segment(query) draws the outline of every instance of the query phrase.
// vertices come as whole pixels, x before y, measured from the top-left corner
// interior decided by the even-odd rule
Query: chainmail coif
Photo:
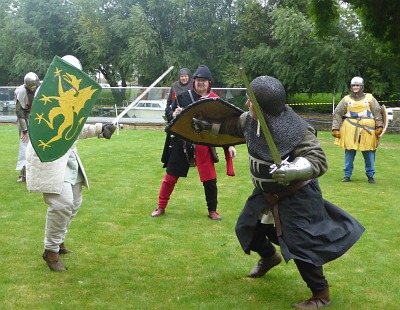
[[[268,127],[282,159],[286,155],[295,149],[298,144],[303,140],[306,134],[309,124],[294,112],[291,107],[285,105],[280,115],[274,116],[263,113]],[[260,158],[266,161],[274,161],[261,128],[260,129],[260,135],[257,136],[258,121],[253,119],[249,114],[246,121],[245,132],[244,132],[248,147],[252,149]]]

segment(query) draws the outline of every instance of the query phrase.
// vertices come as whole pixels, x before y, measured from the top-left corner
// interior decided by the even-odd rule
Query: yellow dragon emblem
[[[47,124],[49,128],[54,129],[54,120],[57,116],[62,115],[64,120],[57,130],[57,134],[48,141],[46,142],[39,140],[39,147],[43,147],[43,151],[47,147],[51,147],[50,144],[62,138],[65,132],[65,140],[70,140],[77,134],[77,130],[85,117],[81,117],[76,124],[74,121],[74,113],[78,116],[82,108],[84,108],[86,102],[91,99],[92,95],[98,90],[92,88],[92,86],[87,87],[80,90],[79,87],[82,80],[73,75],[68,73],[61,75],[62,70],[56,68],[55,77],[58,77],[58,90],[59,96],[50,96],[42,95],[41,101],[43,101],[45,105],[53,99],[58,101],[59,105],[49,110],[47,119],[42,115],[45,113],[36,113],[36,119],[39,125],[43,121]],[[63,85],[63,80],[72,86],[68,90],[64,91]]]

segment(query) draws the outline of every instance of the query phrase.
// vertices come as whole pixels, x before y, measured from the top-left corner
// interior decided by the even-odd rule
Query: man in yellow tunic
[[[381,107],[375,98],[371,94],[363,92],[364,86],[364,80],[360,77],[355,76],[350,83],[351,94],[344,97],[339,103],[334,111],[332,126],[332,134],[335,138],[335,145],[345,149],[344,170],[344,177],[342,182],[350,182],[354,166],[354,159],[358,149],[363,153],[366,174],[371,185],[375,183],[374,177],[375,171],[374,167],[375,155],[378,143],[379,137],[383,130],[383,120]]]

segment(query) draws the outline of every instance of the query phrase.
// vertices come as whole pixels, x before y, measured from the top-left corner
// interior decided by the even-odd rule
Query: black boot
[[[216,220],[220,220],[221,218],[217,212],[216,211],[218,202],[217,199],[218,192],[217,185],[217,179],[207,181],[203,182],[204,192],[205,190],[205,196],[208,208],[209,215],[207,216],[211,219]]]

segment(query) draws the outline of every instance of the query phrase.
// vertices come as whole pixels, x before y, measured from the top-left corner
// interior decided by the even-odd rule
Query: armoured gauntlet
[[[218,134],[220,126],[220,123],[212,123],[206,120],[202,120],[197,118],[193,118],[192,121],[192,128],[199,134],[203,131],[209,131],[211,134],[216,135]]]
[[[378,137],[382,134],[383,130],[383,127],[377,127],[375,131],[376,136]]]
[[[340,136],[340,131],[338,130],[332,130],[332,136],[336,138],[340,139],[341,135]]]
[[[307,159],[303,157],[298,157],[293,160],[293,162],[285,163],[280,167],[273,172],[272,177],[274,179],[280,184],[285,186],[289,185],[291,181],[298,180],[307,180],[311,178],[313,174],[311,163]],[[275,168],[272,164],[271,170]]]
[[[112,135],[116,129],[117,128],[114,124],[110,123],[107,123],[102,125],[102,133],[99,134],[98,138],[103,138],[110,139]]]

